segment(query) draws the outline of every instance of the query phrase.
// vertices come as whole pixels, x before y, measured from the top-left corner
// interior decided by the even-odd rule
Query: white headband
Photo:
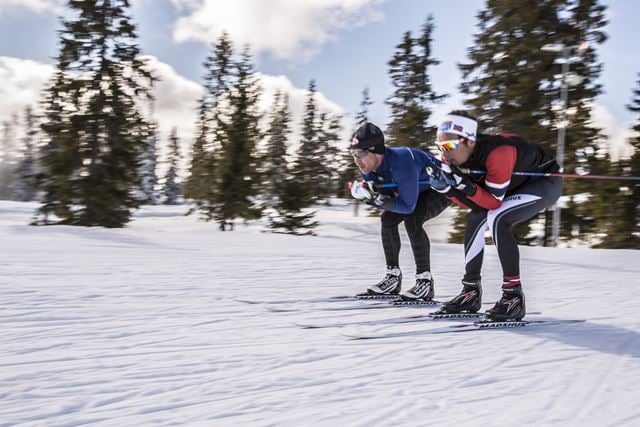
[[[443,120],[438,127],[437,132],[438,135],[445,133],[455,134],[475,141],[477,130],[477,122],[474,120],[466,117],[455,115],[447,115]]]

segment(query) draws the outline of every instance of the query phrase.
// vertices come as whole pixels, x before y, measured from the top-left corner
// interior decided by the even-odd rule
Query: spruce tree
[[[169,155],[168,159],[169,167],[164,178],[164,204],[171,205],[177,204],[180,197],[181,189],[180,185],[177,181],[177,174],[181,157],[179,139],[176,127],[172,127],[169,139]]]
[[[62,224],[89,226],[122,227],[130,220],[131,210],[139,205],[134,192],[140,186],[139,162],[148,137],[149,127],[139,111],[139,101],[150,98],[150,87],[154,79],[140,56],[134,24],[127,15],[128,0],[75,0],[68,3],[70,13],[60,32],[60,48],[56,76],[46,95],[44,130],[48,138],[43,155],[45,203],[40,210],[46,223],[50,214],[55,214]],[[56,115],[61,119],[58,123],[50,122]]]
[[[256,170],[255,148],[261,136],[259,128],[260,114],[258,110],[258,102],[261,91],[253,66],[249,48],[245,47],[241,57],[234,65],[234,72],[235,80],[229,89],[228,98],[228,109],[225,115],[221,120],[218,135],[221,143],[220,150],[220,160],[218,165],[220,178],[219,186],[215,197],[216,207],[215,218],[221,225],[238,217],[246,219],[254,219],[260,216],[259,210],[254,204],[252,198],[258,194],[258,178]]]
[[[303,212],[303,209],[308,206],[308,202],[304,196],[305,192],[304,183],[297,180],[293,174],[288,174],[287,178],[280,189],[275,206],[276,214],[270,217],[270,228],[276,232],[283,232],[287,234],[302,235],[313,235],[313,230],[319,223],[313,220],[316,212]]]
[[[344,198],[351,199],[349,184],[359,176],[357,167],[355,165],[351,154],[349,150],[350,146],[350,141],[338,142],[338,151],[336,157],[337,183],[335,196],[339,198]],[[362,96],[359,109],[355,116],[355,120],[351,134],[354,134],[358,127],[369,120],[369,106],[373,104],[368,87],[365,87],[361,94]],[[354,211],[357,216],[359,200],[353,199],[354,206]]]
[[[356,124],[356,128],[365,122],[369,121],[369,106],[373,104],[373,102],[370,97],[369,87],[365,87],[362,92],[362,98],[360,104],[360,108],[356,115],[355,120]]]
[[[594,0],[575,2],[571,0],[552,0],[541,2],[533,0],[489,0],[478,15],[479,29],[469,53],[470,62],[460,65],[464,81],[460,88],[467,97],[465,102],[479,120],[480,131],[487,133],[504,131],[520,134],[552,154],[556,153],[557,129],[553,126],[559,122],[555,110],[558,104],[560,83],[555,76],[560,72],[558,53],[543,51],[542,47],[547,44],[562,44],[566,46],[576,46],[587,39],[592,44],[579,61],[572,63],[572,70],[586,78],[582,84],[569,88],[569,107],[576,110],[576,114],[570,117],[567,127],[565,169],[573,172],[581,160],[590,171],[596,163],[591,154],[597,152],[597,144],[601,137],[599,131],[590,124],[590,102],[601,90],[596,81],[601,67],[597,63],[594,47],[607,37],[599,30],[604,24],[602,7]],[[563,210],[562,235],[567,237],[580,214],[576,200],[571,200],[569,209]],[[567,181],[565,183],[565,194],[572,194],[576,185],[582,184]],[[522,237],[529,232],[525,225],[516,233]]]
[[[301,184],[300,189],[302,190],[301,199],[305,201],[305,205],[309,206],[313,204],[317,198],[318,194],[318,184],[319,180],[318,171],[320,160],[318,145],[318,110],[316,96],[316,84],[314,80],[309,81],[307,99],[305,105],[301,127],[301,133],[300,146],[295,161],[293,169],[293,174],[296,180]]]
[[[319,199],[325,199],[325,203],[329,205],[329,198],[335,194],[337,190],[339,175],[336,165],[340,158],[338,147],[340,135],[342,128],[341,122],[343,117],[331,114],[327,112],[323,112],[319,115],[317,135],[317,142],[319,163],[316,165],[317,169],[316,173],[318,177],[316,191],[316,197]]]
[[[147,204],[154,205],[157,201],[156,187],[158,183],[158,178],[156,170],[157,164],[157,140],[158,134],[157,127],[157,123],[151,122],[149,125],[149,133],[145,144],[145,148],[141,156],[139,173],[141,183],[138,196],[139,202]]]
[[[15,153],[17,145],[16,136],[18,125],[18,118],[14,114],[11,119],[7,120],[0,124],[0,199],[14,199],[14,195],[16,183],[16,158]]]
[[[208,144],[208,140],[210,132],[210,123],[207,117],[207,105],[202,98],[199,103],[198,118],[196,124],[196,135],[191,150],[191,159],[189,169],[189,173],[184,186],[184,197],[193,200],[197,205],[202,205],[205,199],[207,180],[206,157],[207,153],[205,149]],[[216,169],[212,167],[211,173]]]
[[[432,33],[434,29],[434,23],[433,16],[429,15],[418,37],[414,39],[410,31],[404,33],[402,41],[396,48],[396,52],[388,63],[392,84],[395,88],[393,94],[385,101],[391,107],[391,121],[387,128],[387,139],[390,145],[396,145],[420,148],[428,147],[435,139],[435,128],[429,124],[432,105],[441,101],[447,95],[439,95],[433,90],[429,75],[430,68],[440,63],[432,57]]]
[[[572,71],[584,78],[583,83],[569,87],[569,107],[575,110],[574,114],[568,116],[565,143],[564,169],[569,172],[600,174],[608,174],[611,162],[605,138],[601,130],[593,125],[591,111],[595,98],[603,91],[598,81],[603,65],[598,61],[596,48],[608,38],[601,29],[606,25],[605,14],[606,7],[599,4],[600,0],[584,0],[579,2],[571,1],[567,3],[565,24],[561,29],[562,42],[568,46],[574,46],[586,41],[590,43],[589,48],[577,56],[570,66]],[[591,242],[593,235],[600,232],[598,217],[606,211],[607,198],[611,195],[608,188],[612,183],[608,182],[585,180],[565,180],[564,195],[569,197],[569,208],[561,210],[561,237],[566,240],[577,239],[587,243]],[[584,203],[584,194],[590,194],[589,201]],[[560,69],[556,65],[555,72]]]
[[[614,181],[610,186],[610,190],[606,200],[606,212],[602,215],[607,221],[603,241],[596,247],[631,249],[640,249],[640,181],[634,180]],[[629,159],[622,159],[615,163],[611,174],[633,177],[640,177],[640,114],[632,128],[636,135],[628,140],[634,151]],[[640,113],[640,79],[637,83],[637,87],[633,92],[632,103],[626,107],[633,113]]]
[[[278,91],[275,95],[273,105],[270,112],[268,129],[266,133],[266,143],[262,173],[263,179],[261,192],[264,196],[269,206],[273,206],[277,201],[277,196],[283,192],[282,188],[286,180],[288,171],[287,166],[287,154],[291,124],[291,113],[289,105],[289,97]]]
[[[220,152],[224,138],[223,131],[223,121],[225,100],[233,79],[233,46],[228,34],[224,31],[213,46],[203,65],[205,69],[204,80],[205,93],[199,101],[198,118],[196,126],[196,135],[191,153],[191,160],[188,177],[185,184],[184,196],[194,201],[198,210],[206,220],[212,220],[216,215],[218,205],[216,201],[221,180],[219,164],[220,160]]]
[[[77,171],[82,165],[82,158],[77,147],[80,136],[80,126],[74,126],[79,121],[72,121],[71,109],[78,111],[77,100],[73,96],[72,86],[74,82],[71,77],[67,75],[59,59],[58,69],[52,78],[48,88],[45,93],[44,105],[44,118],[41,125],[45,138],[45,143],[40,152],[40,160],[43,168],[43,172],[38,183],[43,195],[43,203],[40,210],[44,218],[37,220],[33,224],[47,224],[74,217],[72,209],[78,194],[78,179],[70,179],[76,175]]]
[[[25,110],[25,133],[22,146],[21,157],[17,164],[16,171],[16,184],[14,194],[16,200],[23,201],[31,201],[35,199],[37,191],[36,184],[36,149],[38,130],[37,119],[31,107],[29,105]]]

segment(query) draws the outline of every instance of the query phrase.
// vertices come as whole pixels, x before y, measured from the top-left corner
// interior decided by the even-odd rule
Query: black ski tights
[[[444,195],[432,190],[426,190],[419,195],[414,212],[407,215],[386,211],[381,214],[381,238],[387,266],[399,266],[399,256],[401,245],[401,241],[398,228],[399,224],[404,221],[416,264],[416,273],[430,271],[430,241],[423,227],[426,221],[438,215],[451,203]]]

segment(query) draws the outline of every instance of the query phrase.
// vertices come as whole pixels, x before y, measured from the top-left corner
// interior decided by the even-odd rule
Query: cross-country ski
[[[450,325],[445,327],[396,332],[385,332],[366,334],[368,333],[358,334],[342,334],[343,336],[353,340],[366,340],[395,338],[419,336],[423,335],[440,334],[459,332],[466,332],[484,330],[492,330],[531,327],[538,327],[573,324],[586,322],[584,319],[576,320],[543,320],[521,321],[481,321],[464,324]]]

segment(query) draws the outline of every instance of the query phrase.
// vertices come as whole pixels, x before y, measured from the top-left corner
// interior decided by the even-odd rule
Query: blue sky
[[[224,26],[238,43],[249,41],[254,48],[257,71],[271,78],[266,85],[285,86],[302,97],[310,79],[316,79],[318,90],[324,95],[325,107],[349,114],[346,125],[357,109],[363,88],[368,85],[373,101],[370,118],[383,126],[387,121],[387,109],[383,102],[391,91],[386,64],[405,31],[418,32],[429,13],[434,16],[436,28],[434,34],[434,57],[442,62],[431,73],[435,91],[451,95],[435,112],[436,116],[462,105],[462,98],[456,93],[461,76],[456,64],[466,61],[466,52],[473,42],[473,34],[477,31],[475,15],[484,4],[484,0],[222,0],[133,0],[132,14],[139,27],[140,44],[144,53],[155,57],[155,63],[163,65],[162,76],[171,87],[163,92],[173,93],[171,99],[159,99],[160,114],[190,122],[190,112],[169,112],[172,108],[191,109],[203,72],[201,64],[208,50],[208,43]],[[29,98],[20,76],[36,72],[23,69],[51,64],[57,52],[56,31],[59,27],[58,15],[64,13],[61,0],[0,0],[0,57],[6,60],[0,64],[0,75],[10,75],[0,93],[0,107],[6,111],[19,104],[22,97]],[[627,128],[636,118],[625,107],[629,102],[640,72],[640,49],[636,43],[640,38],[640,2],[633,0],[610,0],[602,2],[609,7],[607,15],[610,22],[606,30],[609,40],[598,49],[605,66],[601,80],[605,93],[597,99],[596,123],[604,127],[618,147],[629,133]],[[192,124],[179,124],[185,134],[190,131]],[[11,84],[21,89],[21,97],[12,92]],[[31,60],[16,65],[9,58]],[[34,89],[39,81],[37,76],[31,79]],[[3,99],[13,102],[3,107]]]

